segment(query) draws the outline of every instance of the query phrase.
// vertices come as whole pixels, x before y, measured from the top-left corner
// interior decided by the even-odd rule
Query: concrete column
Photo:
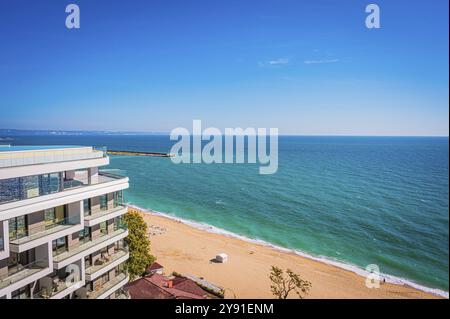
[[[88,169],[89,179],[89,184],[97,184],[99,181],[99,174],[98,167],[93,167]]]
[[[50,247],[49,249],[48,244],[44,244],[39,246],[34,249],[34,256],[35,260],[43,261],[47,261],[47,263],[50,261],[49,254]]]
[[[83,202],[81,201],[76,201],[78,202],[69,203],[66,207],[66,213],[68,218],[70,218],[70,223],[76,224],[81,222],[81,214],[83,210]]]
[[[69,170],[71,171],[66,171],[65,174],[65,179],[67,180],[71,180],[75,178],[75,170]]]
[[[109,281],[111,281],[115,279],[115,269],[113,269],[109,271]]]
[[[108,234],[111,234],[114,230],[114,219],[111,219],[107,221],[107,224]]]
[[[31,236],[31,235],[45,231],[45,218],[44,211],[38,211],[40,212],[35,212],[30,214],[29,213],[27,217],[28,227],[28,235]]]
[[[91,198],[91,213],[94,214],[99,212],[100,210],[100,197],[98,196]]]
[[[72,234],[71,234],[67,236],[67,246],[69,251],[73,250],[78,247],[80,246],[79,239],[78,235],[80,234],[77,232]]]
[[[100,237],[100,228],[99,224],[92,226],[91,229],[91,234],[92,240],[94,240]]]
[[[108,205],[107,203],[108,209],[109,210],[114,208],[114,193],[108,193],[107,195]]]
[[[115,245],[113,244],[112,244],[108,246],[108,253],[109,255],[113,255],[114,253],[114,249]]]

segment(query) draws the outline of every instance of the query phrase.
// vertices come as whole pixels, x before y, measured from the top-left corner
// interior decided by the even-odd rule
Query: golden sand
[[[302,278],[311,282],[312,286],[309,295],[305,298],[437,298],[439,297],[408,286],[384,283],[378,289],[365,287],[365,278],[353,272],[291,253],[282,252],[269,247],[245,241],[235,238],[209,232],[195,228],[178,221],[158,215],[143,213],[144,218],[149,228],[152,254],[156,256],[158,262],[164,266],[166,275],[174,271],[183,274],[191,274],[209,281],[224,288],[226,298],[274,298],[271,293],[269,276],[271,265],[275,265],[283,269],[290,269],[299,274]],[[222,264],[209,261],[222,251],[228,255],[228,262]],[[291,298],[299,298],[293,293]]]

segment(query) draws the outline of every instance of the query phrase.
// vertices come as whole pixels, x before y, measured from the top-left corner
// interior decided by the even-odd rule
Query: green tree
[[[311,282],[304,280],[297,274],[288,269],[286,271],[287,276],[285,276],[283,270],[276,266],[272,266],[270,275],[271,285],[271,293],[279,299],[286,299],[293,290],[298,296],[301,300],[306,295],[307,295],[311,287]]]
[[[126,263],[127,268],[130,276],[130,280],[134,280],[135,278],[143,275],[148,265],[154,262],[156,258],[150,254],[150,242],[147,236],[147,225],[140,213],[134,210],[130,210],[123,216],[128,226],[129,234],[125,239],[126,242],[129,248],[129,258]]]

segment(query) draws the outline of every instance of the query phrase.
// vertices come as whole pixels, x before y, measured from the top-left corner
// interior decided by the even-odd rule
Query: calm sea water
[[[240,164],[185,164],[175,165],[168,158],[113,156],[108,169],[128,175],[132,186],[126,193],[126,200],[135,205],[169,214],[177,217],[211,225],[246,237],[265,241],[272,244],[364,268],[369,264],[377,264],[383,273],[410,280],[421,285],[448,291],[449,283],[449,138],[351,137],[286,137],[279,140],[279,171],[274,175],[258,175],[258,165]],[[171,144],[168,136],[20,136],[9,142],[18,145],[53,144],[105,146],[116,149],[169,152]]]

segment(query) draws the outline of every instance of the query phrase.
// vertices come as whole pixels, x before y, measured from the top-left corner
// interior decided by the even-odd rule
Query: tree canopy
[[[311,283],[309,281],[303,280],[300,276],[289,269],[285,270],[287,275],[286,277],[283,270],[276,266],[272,266],[270,276],[271,284],[271,290],[273,295],[280,299],[286,299],[293,290],[301,300],[305,295],[307,295],[311,287]]]
[[[129,234],[125,239],[126,243],[128,244],[130,256],[126,263],[127,268],[130,276],[130,280],[132,280],[143,275],[148,265],[154,262],[156,258],[150,254],[150,241],[147,236],[147,225],[140,213],[134,210],[130,210],[123,216],[128,226]]]

